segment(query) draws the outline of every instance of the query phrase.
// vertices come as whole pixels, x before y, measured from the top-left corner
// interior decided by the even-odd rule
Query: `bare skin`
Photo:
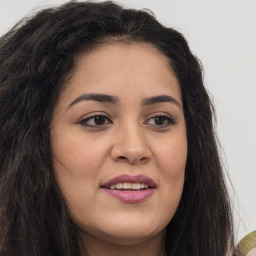
[[[98,255],[107,256],[113,255],[111,256],[121,256],[119,255],[126,256],[134,255],[149,256],[165,256],[164,243],[164,235],[163,237],[159,236],[158,238],[154,238],[143,243],[136,244],[132,246],[130,245],[126,246],[118,245],[113,245],[104,241],[100,241],[91,237],[86,236],[86,239],[82,238],[82,241],[80,245],[81,251],[81,256],[94,256]]]
[[[155,256],[164,255],[165,228],[174,215],[179,203],[183,189],[185,168],[187,155],[187,140],[181,93],[178,81],[166,57],[151,45],[134,43],[130,44],[117,43],[104,45],[93,51],[80,56],[73,76],[66,86],[61,95],[54,113],[51,129],[51,144],[55,177],[65,201],[71,218],[78,228],[78,237],[81,244],[81,253],[86,256],[84,247],[90,256]],[[116,198],[112,192],[127,193],[116,187],[112,190],[103,185],[120,175],[127,175],[134,178],[141,176],[151,179],[154,183],[153,187],[139,189],[135,194],[140,196],[142,192],[152,191],[144,198],[132,201]],[[148,185],[143,180],[141,186]]]
[[[256,248],[252,248],[246,255],[247,256],[256,256]]]

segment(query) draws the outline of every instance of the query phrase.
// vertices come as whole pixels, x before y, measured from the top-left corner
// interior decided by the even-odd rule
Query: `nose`
[[[121,129],[116,133],[113,141],[113,145],[111,151],[111,158],[115,161],[128,163],[133,165],[138,164],[144,164],[150,161],[152,155],[148,143],[148,141],[144,133],[140,129],[139,127],[127,127],[122,129]]]

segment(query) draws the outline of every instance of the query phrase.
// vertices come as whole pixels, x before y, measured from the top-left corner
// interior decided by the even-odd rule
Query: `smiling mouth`
[[[100,187],[102,188],[110,195],[115,198],[127,203],[138,203],[143,201],[149,197],[153,194],[156,188],[156,183],[150,178],[143,175],[133,176],[126,175],[122,175],[112,179],[106,183],[102,186]]]
[[[129,175],[120,175],[116,177],[115,177],[107,182],[101,186],[102,188],[113,189],[125,190],[127,189],[132,190],[136,190],[152,188],[156,188],[156,183],[150,178],[144,175],[131,176]]]
[[[149,185],[144,183],[132,183],[124,182],[122,183],[118,183],[111,185],[110,185],[109,189],[124,190],[144,190],[149,188]]]

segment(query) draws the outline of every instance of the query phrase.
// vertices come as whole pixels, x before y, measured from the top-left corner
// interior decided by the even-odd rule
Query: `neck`
[[[155,237],[146,240],[135,242],[135,241],[128,243],[127,242],[123,243],[119,241],[108,241],[97,239],[93,237],[86,234],[79,234],[79,238],[80,246],[81,256],[99,256],[97,255],[106,256],[131,256],[129,255],[138,256],[165,256],[164,234],[161,233]]]

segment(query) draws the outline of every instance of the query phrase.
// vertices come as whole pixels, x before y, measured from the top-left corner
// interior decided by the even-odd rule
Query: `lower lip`
[[[129,190],[125,190],[107,189],[105,188],[104,190],[113,197],[125,202],[135,203],[143,201],[152,195],[155,189],[151,188],[143,190],[133,190],[135,191]]]

